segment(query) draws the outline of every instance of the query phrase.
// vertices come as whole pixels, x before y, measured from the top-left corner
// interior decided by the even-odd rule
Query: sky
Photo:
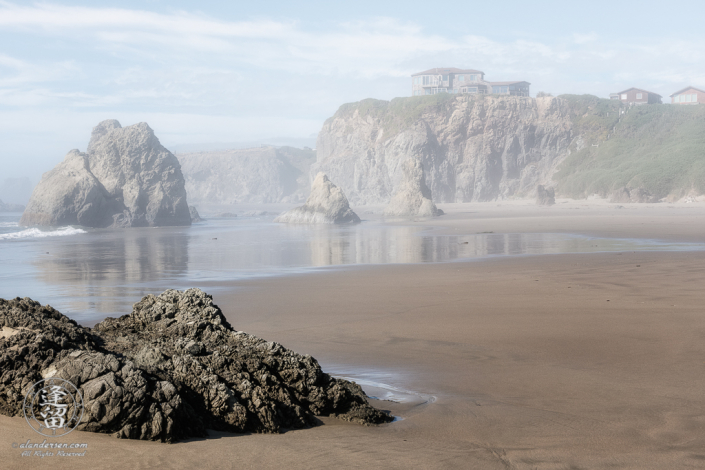
[[[529,80],[533,97],[537,92],[591,94],[602,97],[635,86],[667,96],[688,85],[705,88],[705,34],[702,27],[702,3],[694,1],[528,1],[480,2],[368,1],[292,1],[230,2],[169,0],[16,2],[0,0],[0,179],[28,177],[35,183],[73,148],[85,151],[92,127],[104,119],[118,119],[123,126],[146,121],[168,149],[218,142],[266,142],[274,138],[313,139],[325,121],[341,104],[372,98],[388,100],[411,94],[411,74],[437,66],[482,69],[488,81]]]

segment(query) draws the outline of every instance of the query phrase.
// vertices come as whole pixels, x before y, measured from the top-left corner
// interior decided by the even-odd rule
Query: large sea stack
[[[320,172],[316,177],[311,188],[311,193],[304,205],[293,209],[277,217],[274,222],[301,224],[336,224],[359,223],[360,219],[350,207],[347,199],[342,190],[332,183],[324,173]]]
[[[402,180],[398,187],[397,191],[384,211],[385,215],[396,216],[424,216],[429,217],[442,215],[443,211],[437,208],[433,202],[430,189],[426,186],[423,164],[417,159],[412,158],[406,161],[402,164]]]
[[[184,179],[179,162],[173,154],[161,145],[151,128],[145,122],[122,128],[117,120],[108,120],[100,123],[93,130],[86,154],[74,149],[69,152],[62,163],[43,175],[42,179],[35,189],[19,224],[25,226],[43,225],[48,226],[79,225],[89,227],[118,227],[177,226],[190,225],[191,219],[187,203]]]
[[[184,438],[206,436],[206,429],[234,432],[278,432],[283,429],[308,427],[317,424],[316,416],[330,416],[365,425],[384,423],[392,420],[391,416],[370,406],[362,389],[354,383],[334,378],[323,372],[315,359],[232,328],[210,296],[198,289],[182,291],[168,290],[158,296],[149,295],[134,305],[132,313],[118,318],[108,318],[91,329],[82,327],[49,306],[43,306],[29,298],[0,301],[0,414],[12,416],[23,415],[23,399],[34,383],[47,378],[63,379],[77,387],[83,397],[84,415],[76,429],[111,434],[115,437],[173,442]]]

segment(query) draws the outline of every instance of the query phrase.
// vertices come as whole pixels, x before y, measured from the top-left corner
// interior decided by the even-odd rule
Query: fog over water
[[[216,218],[188,227],[136,228],[121,230],[105,230],[69,228],[28,229],[18,226],[19,214],[0,214],[0,298],[28,297],[49,304],[83,324],[92,324],[106,317],[130,313],[132,304],[146,294],[157,294],[168,288],[184,289],[201,285],[207,282],[243,279],[263,276],[300,274],[318,268],[349,265],[372,264],[443,262],[492,256],[506,256],[588,252],[650,250],[686,250],[703,249],[698,245],[617,239],[603,239],[561,234],[504,234],[486,233],[451,236],[435,235],[433,229],[369,221],[353,226],[290,226],[272,223],[273,216],[261,217]]]

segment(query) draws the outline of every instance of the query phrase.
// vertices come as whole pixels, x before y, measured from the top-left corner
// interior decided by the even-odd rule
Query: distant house
[[[439,93],[486,93],[486,86],[484,83],[484,72],[472,69],[444,68],[435,68],[420,72],[412,75],[412,96],[436,94]]]
[[[672,104],[680,104],[689,105],[696,104],[705,103],[705,91],[692,87],[688,87],[670,95]]]
[[[514,81],[510,82],[487,82],[491,87],[493,94],[504,94],[516,96],[529,96],[529,91],[530,83],[525,81]]]
[[[429,95],[440,93],[469,94],[485,94],[489,93],[524,96],[529,96],[529,89],[530,83],[524,81],[510,82],[485,82],[484,77],[484,72],[472,69],[444,68],[435,68],[412,74],[412,96]]]
[[[661,95],[641,89],[635,88],[631,88],[621,92],[612,94],[610,95],[610,99],[617,99],[626,104],[634,105],[651,104],[658,104],[662,103],[661,99],[662,99]]]

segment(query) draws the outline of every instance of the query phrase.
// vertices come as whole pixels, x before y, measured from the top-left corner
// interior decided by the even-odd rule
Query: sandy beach
[[[324,370],[353,377],[372,377],[409,402],[373,400],[373,404],[400,417],[400,421],[377,427],[362,427],[327,418],[318,427],[272,435],[237,435],[213,433],[211,438],[171,444],[124,440],[77,431],[55,441],[89,443],[84,457],[23,457],[13,443],[42,442],[22,419],[0,416],[0,456],[4,468],[73,467],[106,468],[470,468],[485,469],[702,468],[705,464],[705,326],[703,282],[705,275],[705,251],[625,252],[504,257],[430,264],[343,267],[315,270],[306,274],[231,282],[214,297],[234,327],[317,358]],[[561,200],[553,207],[537,207],[531,201],[439,205],[448,215],[414,222],[445,234],[504,233],[572,233],[606,237],[655,239],[705,244],[705,203],[611,204],[599,200],[575,201]],[[223,284],[198,285],[205,291]]]

